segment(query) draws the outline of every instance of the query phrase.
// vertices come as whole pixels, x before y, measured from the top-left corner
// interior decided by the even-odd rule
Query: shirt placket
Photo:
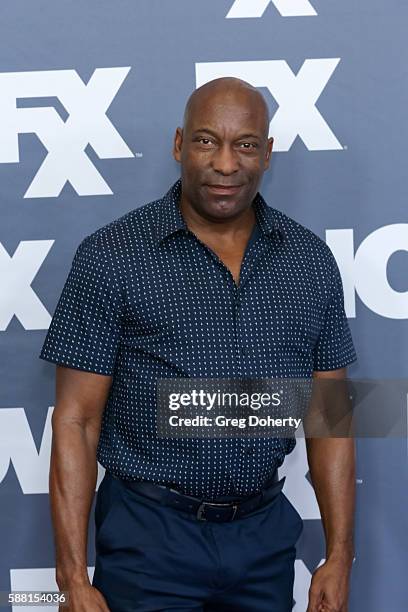
[[[232,375],[238,378],[245,377],[246,367],[246,359],[249,353],[249,348],[242,330],[241,317],[241,305],[243,297],[243,291],[255,269],[256,263],[267,248],[267,241],[260,236],[249,248],[246,252],[241,266],[239,284],[236,284],[230,271],[217,254],[193,234],[196,239],[209,254],[228,280],[232,294],[232,316],[234,365]],[[234,481],[238,491],[243,490],[249,485],[248,479],[250,474],[254,472],[253,465],[256,460],[256,447],[254,439],[242,437],[239,441],[239,453],[238,460],[235,466],[235,476]]]
[[[238,376],[246,377],[247,367],[246,369],[248,355],[250,355],[250,344],[251,340],[244,332],[244,323],[242,320],[242,302],[244,298],[248,283],[251,277],[255,272],[257,263],[268,247],[268,243],[266,237],[259,237],[250,247],[246,253],[241,267],[240,280],[236,293],[234,305],[234,325],[236,337],[236,344],[239,355],[239,369]],[[254,465],[257,461],[257,448],[256,439],[249,437],[243,437],[240,441],[240,454],[236,474],[236,486],[238,491],[244,493],[247,488],[253,486],[249,479],[251,474],[255,474]]]
[[[249,352],[249,348],[246,343],[239,321],[240,317],[240,307],[243,296],[243,290],[249,279],[254,272],[255,264],[267,247],[267,241],[260,236],[250,247],[246,252],[241,266],[239,282],[237,286],[229,269],[213,250],[204,243],[192,232],[190,232],[201,246],[207,251],[225,276],[226,275],[232,295],[233,332],[234,356],[234,362],[233,375],[239,377],[245,376],[245,358]]]

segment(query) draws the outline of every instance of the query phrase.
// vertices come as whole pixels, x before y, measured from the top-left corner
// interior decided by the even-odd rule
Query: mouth
[[[241,189],[242,185],[229,185],[211,184],[206,185],[206,186],[208,190],[215,194],[222,195],[231,195],[236,193]]]

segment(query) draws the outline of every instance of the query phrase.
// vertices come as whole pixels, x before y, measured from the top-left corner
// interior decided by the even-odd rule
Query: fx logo
[[[226,18],[257,18],[262,17],[266,9],[269,5],[272,2],[283,17],[298,16],[316,16],[317,13],[311,3],[307,0],[235,0],[230,10],[226,16]]]
[[[323,150],[339,150],[343,148],[325,120],[316,107],[317,101],[339,62],[341,58],[326,58],[322,59],[306,59],[296,75],[292,71],[285,60],[272,60],[200,63],[196,63],[196,83],[198,87],[213,79],[228,76],[240,78],[249,82],[256,87],[267,87],[279,106],[270,123],[270,134],[275,138],[274,151],[288,151],[297,137],[301,138],[308,149],[312,151]]]
[[[0,242],[0,275],[3,289],[0,293],[0,331],[6,330],[14,315],[18,318],[23,327],[28,330],[48,329],[51,320],[51,316],[31,286],[34,279],[53,244],[55,240],[30,240],[28,241],[21,241],[15,251],[14,255],[10,257],[3,245]]]
[[[128,73],[131,67],[97,68],[86,85],[75,70],[58,70],[0,73],[0,163],[19,163],[18,133],[35,133],[49,152],[24,195],[25,198],[48,197],[58,197],[68,180],[79,196],[112,194],[111,190],[84,150],[90,144],[99,158],[130,158],[134,155],[106,115],[107,111]],[[57,97],[70,115],[64,121],[53,106],[17,108],[16,101],[21,98]]]

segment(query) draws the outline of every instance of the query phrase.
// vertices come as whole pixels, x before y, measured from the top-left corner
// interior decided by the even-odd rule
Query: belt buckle
[[[207,521],[204,515],[205,510],[205,506],[220,507],[229,507],[233,509],[233,513],[231,518],[228,520],[232,521],[235,517],[238,508],[237,504],[231,503],[222,503],[208,502],[202,501],[199,506],[197,510],[196,517],[199,520],[203,521]]]

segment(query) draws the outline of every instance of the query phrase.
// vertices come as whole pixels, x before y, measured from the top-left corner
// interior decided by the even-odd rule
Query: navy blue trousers
[[[303,529],[303,520],[282,491],[266,506],[237,521],[221,523],[198,521],[193,515],[165,506],[134,491],[121,481],[106,473],[97,493],[95,512],[96,536],[96,558],[93,585],[104,595],[111,612],[157,612],[161,611],[186,612],[291,612],[292,605],[296,543]]]

